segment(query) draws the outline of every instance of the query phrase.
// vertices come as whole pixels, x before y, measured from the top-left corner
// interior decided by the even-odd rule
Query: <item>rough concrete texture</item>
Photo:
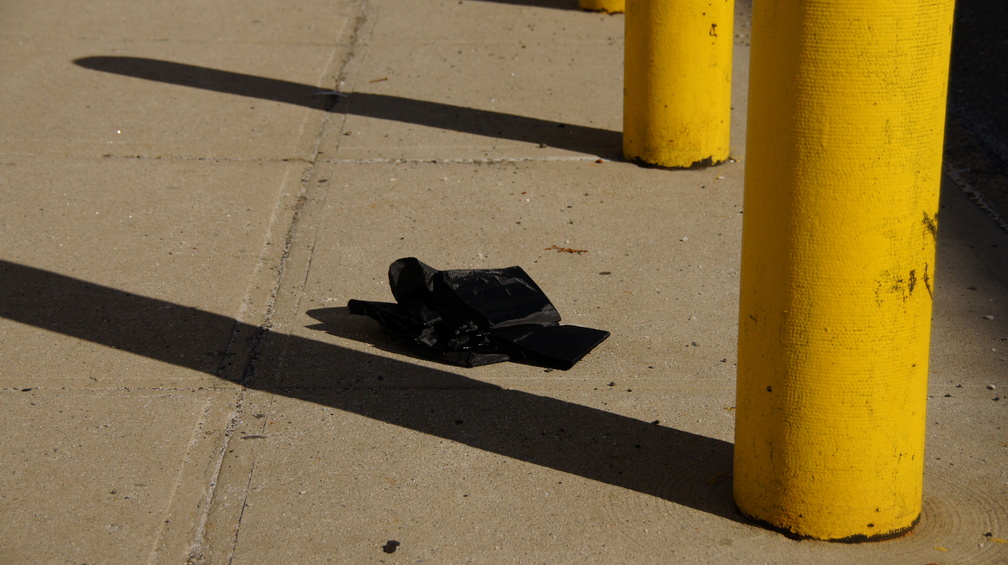
[[[794,540],[745,522],[730,503],[735,347],[748,43],[747,2],[737,9],[732,163],[700,171],[663,171],[620,162],[623,17],[580,12],[560,0],[349,0],[288,3],[115,1],[81,5],[59,0],[15,1],[0,6],[0,374],[0,561],[7,563],[389,563],[523,562],[564,563],[1003,563],[1008,561],[1008,398],[1008,236],[951,181],[943,189],[931,370],[924,514],[916,530],[901,539],[857,546]],[[347,313],[347,299],[390,300],[385,269],[402,256],[415,256],[439,269],[522,265],[555,303],[565,322],[607,329],[613,336],[567,373],[510,363],[465,370],[420,360],[384,337],[371,320]]]

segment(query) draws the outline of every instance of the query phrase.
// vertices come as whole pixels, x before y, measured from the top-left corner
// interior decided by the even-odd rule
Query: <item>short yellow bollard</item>
[[[621,13],[625,11],[625,0],[579,0],[579,9],[587,11],[599,11],[612,14],[615,13]]]
[[[727,159],[729,154],[733,28],[733,0],[629,0],[625,18],[625,36],[623,147],[624,157],[639,164],[676,168],[714,165]]]
[[[758,0],[754,1],[743,228],[734,477],[734,499],[742,513],[793,536],[857,542],[892,537],[910,530],[921,516],[925,417],[936,229],[953,6],[953,0],[891,0],[884,2],[841,0]]]

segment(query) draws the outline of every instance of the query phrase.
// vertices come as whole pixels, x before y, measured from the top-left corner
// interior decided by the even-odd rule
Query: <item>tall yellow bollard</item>
[[[625,0],[579,0],[579,7],[581,10],[592,11],[600,11],[612,14],[615,13],[622,13],[625,9]]]
[[[629,0],[625,20],[625,36],[623,150],[625,158],[642,164],[678,168],[713,165],[726,160],[729,154],[733,28],[733,0]]]
[[[884,2],[841,0],[755,0],[753,19],[743,231],[734,477],[734,499],[742,513],[795,536],[829,540],[862,541],[896,536],[911,529],[921,514],[926,399],[937,214],[953,7],[953,0],[891,0]]]

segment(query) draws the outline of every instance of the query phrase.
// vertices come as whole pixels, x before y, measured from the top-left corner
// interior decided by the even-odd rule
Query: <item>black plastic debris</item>
[[[397,303],[350,300],[347,307],[351,313],[369,316],[377,321],[385,333],[408,344],[412,350],[423,356],[455,365],[471,367],[506,361],[518,361],[566,371],[610,335],[607,331],[571,325],[560,325],[561,316],[543,292],[522,268],[516,266],[499,269],[437,270],[414,258],[403,258],[392,263],[389,269],[390,286]]]

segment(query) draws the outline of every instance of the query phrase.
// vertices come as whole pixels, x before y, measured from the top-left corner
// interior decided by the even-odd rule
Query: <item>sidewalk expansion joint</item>
[[[211,386],[187,387],[160,387],[156,386],[150,387],[119,386],[115,387],[77,387],[73,386],[65,387],[46,387],[34,386],[28,389],[17,387],[11,387],[0,389],[0,394],[7,392],[53,392],[57,391],[64,392],[120,392],[153,393],[175,392],[186,393],[202,392],[211,393],[221,393],[238,392],[239,388],[232,386],[215,387]]]
[[[200,511],[199,519],[194,534],[195,534],[189,546],[189,554],[186,564],[204,563],[205,559],[204,552],[207,546],[207,525],[214,503],[225,457],[229,449],[231,439],[237,426],[244,402],[247,389],[242,388],[238,393],[238,398],[233,411],[223,432],[223,440],[213,454],[211,477]]]
[[[313,165],[314,161],[304,157],[218,157],[171,155],[144,155],[140,154],[126,155],[104,154],[100,155],[76,154],[65,154],[64,157],[95,157],[111,159],[136,160],[188,161],[218,163],[297,163]]]
[[[184,161],[218,163],[290,163],[315,164],[315,161],[305,157],[230,157],[222,156],[216,157],[181,155],[161,155],[96,153],[65,153],[53,154],[33,152],[0,152],[0,156],[21,157],[41,157],[78,158],[85,159],[90,158],[103,159],[167,161]]]
[[[171,43],[175,45],[205,46],[232,46],[237,47],[246,46],[269,47],[338,47],[347,45],[338,42],[322,41],[285,41],[272,38],[268,40],[255,41],[219,38],[209,40],[189,39],[180,39],[167,36],[150,36],[138,37],[117,37],[117,41],[123,44],[146,44]],[[64,40],[89,42],[90,41],[108,41],[108,36],[101,35],[78,34],[65,36]],[[36,34],[5,31],[1,34],[6,38],[32,40],[37,38]]]
[[[373,393],[384,392],[413,392],[464,391],[498,392],[511,390],[518,391],[521,389],[511,389],[488,383],[475,383],[470,385],[420,386],[407,386],[393,387],[335,385],[322,387],[281,387],[262,389],[272,394],[276,394],[299,397],[306,394],[317,394],[355,392],[369,392]]]
[[[482,165],[528,163],[575,163],[580,162],[597,163],[602,159],[593,155],[563,157],[559,156],[537,158],[527,157],[505,158],[487,158],[483,159],[471,158],[416,159],[402,158],[376,158],[354,159],[343,159],[335,158],[318,160],[323,164],[421,164],[442,165],[446,164],[471,165]],[[614,162],[610,160],[602,160],[606,162]]]

